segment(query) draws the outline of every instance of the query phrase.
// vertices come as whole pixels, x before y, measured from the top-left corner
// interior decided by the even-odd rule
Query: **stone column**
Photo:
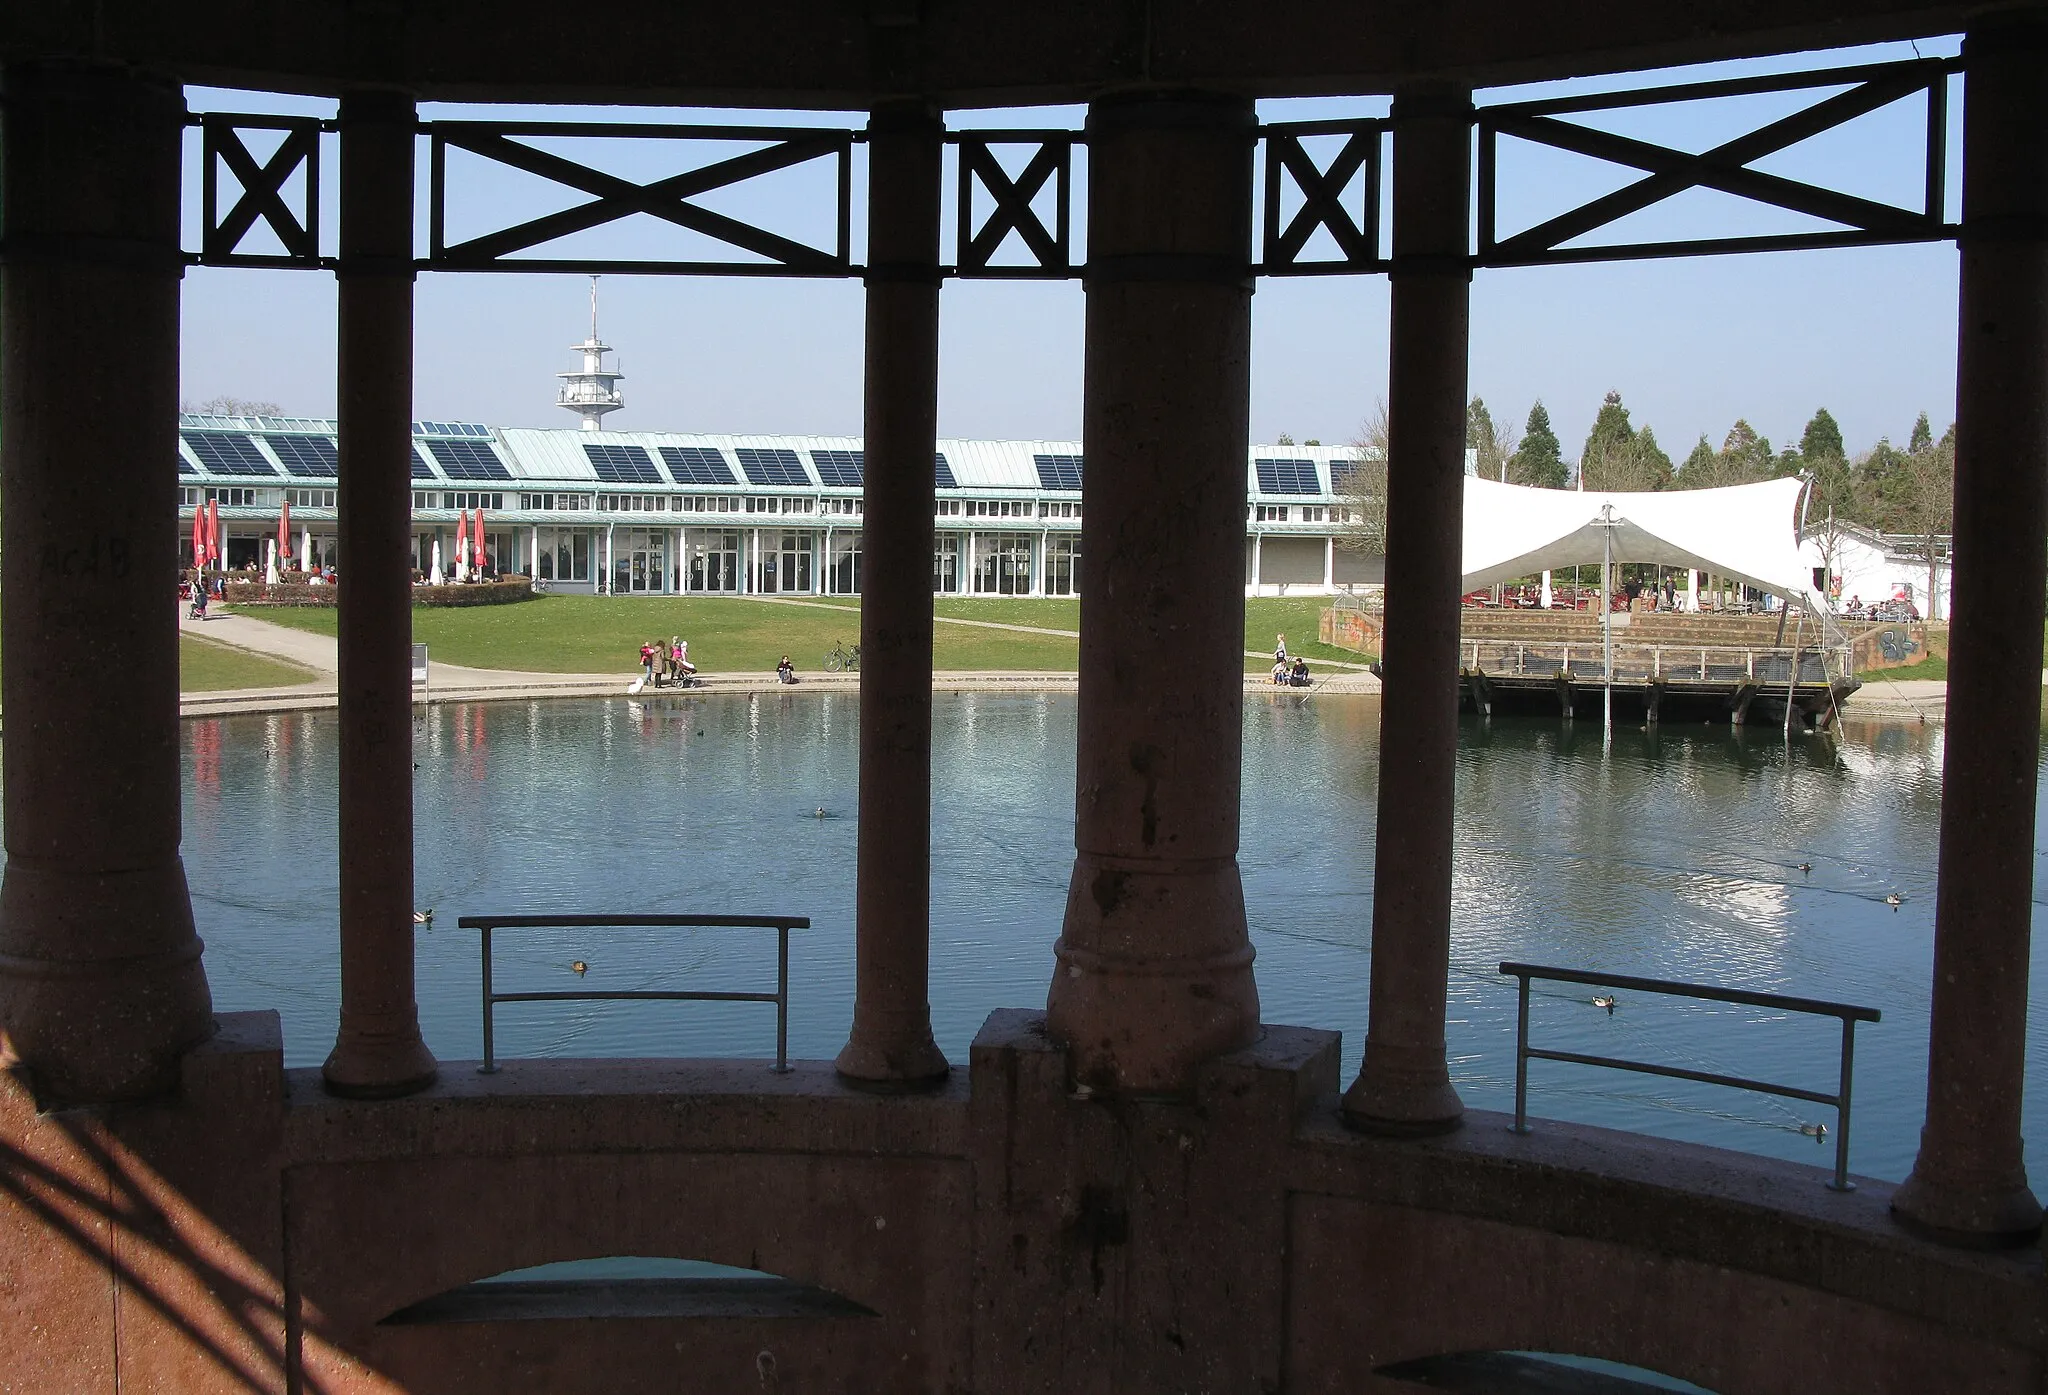
[[[1464,1108],[1448,1077],[1445,1051],[1458,689],[1468,311],[1469,90],[1446,86],[1404,91],[1394,101],[1393,248],[1387,492],[1386,617],[1369,1023],[1361,1073],[1344,1097],[1345,1118],[1357,1128],[1396,1132],[1435,1132],[1455,1127]]]
[[[340,748],[341,1006],[338,1040],[323,1069],[328,1090],[352,1097],[387,1097],[413,1092],[433,1081],[437,1067],[420,1034],[414,986],[410,505],[413,297],[414,103],[404,94],[354,90],[340,104],[340,255],[338,309],[340,586],[338,647]]]
[[[929,969],[934,507],[939,341],[939,252],[943,122],[921,103],[876,110],[870,121],[864,451],[863,570],[861,616],[859,833],[857,857],[857,986],[852,1032],[835,1065],[842,1078],[859,1085],[901,1088],[942,1082],[950,1067],[931,1035]]]
[[[183,101],[178,85],[108,68],[22,65],[4,71],[4,239],[0,245],[0,495],[4,497],[4,745],[5,873],[0,882],[0,1058],[26,1066],[39,1099],[56,1104],[136,1098],[175,1087],[181,1054],[213,1033],[211,1005],[181,860],[178,650],[169,563],[178,516],[175,456],[179,362],[179,210]],[[85,700],[106,689],[117,650],[123,675],[117,700]]]
[[[2040,1228],[2042,1212],[2027,1184],[2021,1134],[2034,843],[2044,577],[2048,575],[2048,201],[2048,29],[2028,24],[1973,30],[1967,39],[1951,643],[1932,994],[1927,1115],[1915,1168],[1892,1202],[1895,1214],[1915,1228],[1969,1243],[2020,1242]]]
[[[1254,1040],[1259,1009],[1238,864],[1245,587],[1232,559],[1243,546],[1248,426],[1253,110],[1248,99],[1187,93],[1143,93],[1097,100],[1089,109],[1089,228],[1083,434],[1086,454],[1075,863],[1048,1004],[1048,1029],[1067,1049],[1078,1082],[1097,1089],[1143,1094],[1184,1092],[1200,1062]]]

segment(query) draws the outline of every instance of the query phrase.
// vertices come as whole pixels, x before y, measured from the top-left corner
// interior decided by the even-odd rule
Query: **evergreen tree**
[[[1607,392],[1580,459],[1580,473],[1588,488],[1621,491],[1648,491],[1667,487],[1672,481],[1672,464],[1647,427],[1639,432],[1630,424],[1628,412],[1616,390]]]
[[[1475,395],[1467,406],[1467,428],[1466,445],[1468,449],[1479,449],[1491,442],[1495,433],[1494,423],[1489,410],[1481,398]]]
[[[1674,479],[1674,468],[1669,456],[1661,449],[1651,428],[1646,425],[1637,433],[1634,452],[1640,473],[1648,482],[1644,487],[1654,489],[1668,488]]]
[[[1830,458],[1840,461],[1846,461],[1846,451],[1839,426],[1826,408],[1819,408],[1806,425],[1798,447],[1799,454],[1809,468],[1816,466],[1821,459]]]
[[[1703,432],[1678,470],[1677,483],[1680,488],[1690,489],[1708,487],[1715,480],[1717,467],[1717,456]]]
[[[1564,488],[1569,482],[1569,472],[1561,457],[1561,447],[1544,404],[1540,399],[1530,409],[1520,443],[1509,462],[1511,480],[1521,484],[1558,489]]]
[[[1479,476],[1487,479],[1503,481],[1508,480],[1510,462],[1517,445],[1512,429],[1498,427],[1482,399],[1475,396],[1467,406],[1467,446],[1476,452],[1476,469]]]
[[[1726,484],[1748,483],[1772,477],[1776,463],[1769,440],[1760,436],[1746,420],[1738,419],[1724,440],[1720,454],[1722,458],[1722,482]]]
[[[1922,411],[1918,416],[1910,434],[1907,452],[1910,455],[1918,454],[1931,448],[1933,444],[1929,419],[1926,412]]]
[[[1611,389],[1606,395],[1581,453],[1581,460],[1611,457],[1625,450],[1633,442],[1634,430],[1630,422],[1628,409],[1623,405],[1619,392]]]

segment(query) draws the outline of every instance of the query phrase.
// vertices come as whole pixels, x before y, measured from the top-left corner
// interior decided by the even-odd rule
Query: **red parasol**
[[[480,572],[487,559],[485,551],[484,510],[480,505],[476,511],[473,535],[474,541],[474,561]]]
[[[203,570],[206,562],[206,510],[202,503],[195,508],[192,532],[192,563],[195,569]]]
[[[458,576],[467,559],[467,544],[468,515],[466,511],[458,511],[458,519],[457,534],[454,546],[453,558]]]
[[[277,551],[279,567],[283,567],[291,552],[289,517],[289,502],[287,494],[282,503],[277,536]]]
[[[207,544],[208,560],[217,566],[223,557],[218,511],[218,499],[208,500]]]

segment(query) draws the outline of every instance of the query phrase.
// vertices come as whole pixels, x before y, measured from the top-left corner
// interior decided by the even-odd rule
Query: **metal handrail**
[[[480,930],[483,1031],[483,1061],[478,1073],[495,1073],[494,1007],[501,1002],[662,1000],[679,1001],[767,1002],[777,1006],[777,1043],[774,1073],[790,1073],[787,1055],[789,931],[811,928],[808,916],[698,915],[646,914],[614,915],[597,914],[523,915],[460,916],[459,928]],[[492,932],[497,929],[531,929],[537,928],[772,928],[778,932],[776,992],[619,990],[496,993],[493,989]]]
[[[1835,1176],[1825,1185],[1840,1192],[1855,1190],[1847,1174],[1855,1023],[1881,1021],[1879,1009],[1822,1000],[1623,975],[1601,974],[1508,961],[1499,964],[1499,973],[1519,978],[1514,1132],[1526,1135],[1527,1062],[1532,1058],[1603,1067],[1743,1089],[1833,1106],[1837,1111]],[[1640,1061],[1531,1047],[1528,1043],[1530,984],[1535,979],[1748,1005],[1840,1019],[1843,1031],[1838,1092],[1832,1095],[1793,1086]]]

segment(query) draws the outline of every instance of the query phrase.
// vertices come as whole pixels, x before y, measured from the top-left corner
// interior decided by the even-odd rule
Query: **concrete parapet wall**
[[[1204,1066],[1188,1099],[1108,1100],[1076,1087],[1038,1012],[997,1012],[975,1042],[970,1065],[934,1094],[889,1097],[854,1092],[815,1062],[782,1077],[753,1061],[512,1061],[491,1078],[451,1061],[432,1090],[401,1101],[345,1102],[322,1094],[316,1072],[283,1072],[273,1014],[225,1015],[219,1036],[187,1058],[182,1094],[153,1105],[40,1114],[19,1079],[0,1081],[0,1391],[356,1392],[583,1391],[1171,1392],[1412,1390],[1376,1373],[1388,1363],[1466,1351],[1549,1350],[1634,1362],[1733,1395],[1783,1391],[2040,1391],[2048,1342],[2048,1290],[2039,1253],[1965,1254],[1910,1238],[1890,1221],[1886,1183],[1833,1194],[1818,1169],[1539,1119],[1526,1137],[1478,1111],[1450,1137],[1407,1141],[1360,1137],[1337,1123],[1337,1035],[1269,1025],[1254,1045]],[[385,1325],[394,1310],[488,1276],[544,1262],[618,1255],[689,1257],[768,1271],[840,1294],[873,1315],[569,1316]]]

